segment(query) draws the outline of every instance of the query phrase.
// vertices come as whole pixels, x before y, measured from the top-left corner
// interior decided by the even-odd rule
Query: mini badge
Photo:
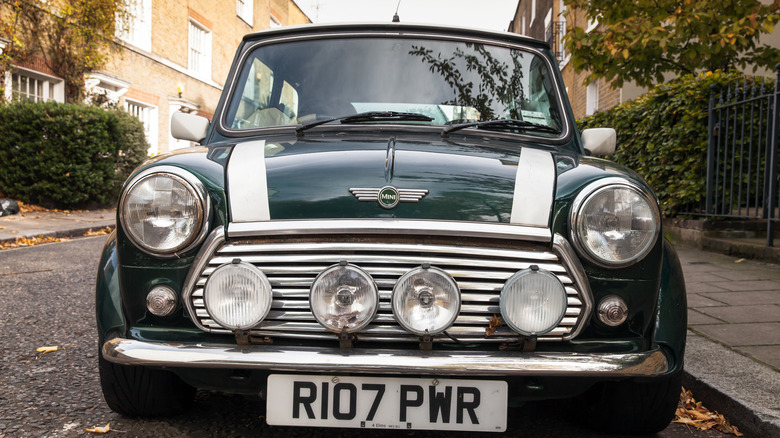
[[[379,188],[350,188],[349,190],[359,201],[366,202],[377,202],[382,208],[389,209],[393,209],[401,202],[418,202],[428,194],[428,190],[422,189],[398,189],[392,186],[386,186]]]

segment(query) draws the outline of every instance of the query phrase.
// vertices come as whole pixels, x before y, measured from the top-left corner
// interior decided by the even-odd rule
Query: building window
[[[194,21],[189,21],[189,70],[204,79],[209,79],[211,72],[211,32],[207,29]]]
[[[158,140],[157,136],[158,126],[157,108],[154,106],[131,100],[125,99],[124,107],[126,111],[137,118],[143,123],[145,136],[150,146],[148,153],[152,156],[158,152]]]
[[[151,15],[152,9],[151,4],[151,0],[136,0],[127,3],[128,13],[127,22],[118,19],[116,24],[117,26],[117,36],[124,41],[147,51],[151,51]]]
[[[587,87],[586,106],[586,115],[591,115],[595,113],[598,109],[598,101],[599,97],[598,82],[590,82]]]
[[[10,79],[11,87],[6,92],[6,99],[17,101],[26,100],[38,102],[53,101],[64,102],[64,85],[63,81],[55,78],[22,70],[16,70],[10,74]]]
[[[271,14],[269,18],[269,28],[276,28],[281,26],[281,21],[272,14]]]
[[[237,0],[237,15],[250,26],[253,26],[253,0]]]

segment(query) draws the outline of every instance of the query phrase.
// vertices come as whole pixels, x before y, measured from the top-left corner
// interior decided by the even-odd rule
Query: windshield
[[[380,122],[425,125],[451,125],[470,122],[511,119],[552,128],[531,133],[538,136],[557,137],[562,130],[563,119],[556,88],[546,62],[533,52],[478,43],[414,38],[338,38],[300,41],[260,46],[245,58],[225,119],[225,126],[236,131],[284,125],[297,125],[362,113],[384,111],[411,113],[427,116],[433,120],[407,119]],[[498,129],[517,130],[516,124],[498,125]],[[362,119],[360,123],[380,123]]]

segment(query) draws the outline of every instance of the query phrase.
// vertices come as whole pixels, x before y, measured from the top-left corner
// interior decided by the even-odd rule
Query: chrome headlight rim
[[[249,330],[260,324],[269,314],[273,305],[273,289],[266,275],[257,267],[250,263],[237,259],[232,262],[225,263],[215,268],[204,284],[203,291],[204,306],[211,319],[225,329],[233,331],[240,330]],[[251,323],[243,324],[232,324],[228,323],[213,310],[210,305],[208,286],[211,279],[216,278],[213,274],[217,273],[222,269],[231,266],[237,266],[247,270],[256,276],[262,287],[267,291],[264,304],[265,310],[259,313]]]
[[[147,254],[160,258],[179,258],[180,254],[191,250],[200,244],[205,238],[208,233],[208,219],[211,213],[210,199],[203,183],[192,173],[182,168],[164,165],[149,168],[134,176],[125,186],[120,197],[118,211],[119,221],[125,234],[135,247]],[[131,234],[127,225],[128,218],[124,215],[127,199],[127,194],[140,183],[147,179],[156,176],[163,176],[171,178],[183,184],[194,196],[197,201],[200,214],[191,237],[173,248],[162,251],[149,247]]]
[[[405,330],[410,333],[418,336],[435,335],[442,333],[452,327],[459,316],[462,305],[462,300],[460,286],[448,272],[442,269],[432,266],[421,265],[406,272],[397,280],[393,288],[390,300],[394,318],[399,325]],[[455,292],[454,296],[456,304],[453,310],[451,318],[439,329],[434,331],[424,330],[419,330],[410,325],[407,321],[400,317],[397,308],[398,303],[396,298],[401,293],[396,290],[402,282],[408,277],[416,275],[422,271],[432,272],[440,276],[453,286]]]
[[[502,288],[499,301],[499,307],[502,319],[513,331],[521,335],[531,337],[541,336],[546,334],[558,327],[565,316],[568,306],[568,299],[565,287],[557,276],[551,272],[541,269],[536,268],[532,267],[520,270],[511,276],[506,282]],[[512,318],[508,318],[510,313],[507,307],[509,301],[507,296],[511,287],[516,283],[529,275],[542,275],[555,281],[560,288],[559,290],[562,295],[562,306],[555,319],[553,324],[549,324],[545,330],[529,331],[522,328]]]
[[[315,291],[315,287],[321,279],[335,270],[342,268],[349,269],[355,272],[367,282],[374,298],[375,305],[371,307],[371,312],[365,317],[361,323],[348,329],[344,328],[342,330],[347,333],[356,333],[361,331],[367,327],[373,322],[377,315],[381,304],[381,299],[378,286],[372,276],[364,269],[354,264],[346,262],[341,262],[329,266],[319,273],[311,284],[309,292],[309,305],[312,314],[317,322],[325,329],[335,333],[340,333],[326,321],[322,319],[322,315],[314,310],[315,306],[313,302]]]
[[[618,177],[609,177],[592,182],[583,188],[572,203],[569,220],[570,230],[570,239],[578,254],[591,263],[600,267],[611,269],[628,267],[644,259],[654,248],[659,236],[661,227],[661,217],[657,199],[650,191],[627,179]],[[630,258],[620,261],[607,260],[597,256],[582,241],[583,236],[580,235],[579,230],[581,223],[581,211],[590,198],[613,188],[623,188],[634,192],[642,198],[651,209],[654,223],[653,238],[649,239],[649,244]]]

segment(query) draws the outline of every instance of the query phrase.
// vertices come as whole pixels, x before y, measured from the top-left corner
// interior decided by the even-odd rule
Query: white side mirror
[[[611,128],[592,128],[590,129],[586,129],[582,132],[581,136],[583,147],[593,155],[607,156],[615,152],[616,148],[616,131]]]
[[[210,123],[208,119],[204,117],[192,114],[180,112],[176,112],[172,115],[171,124],[171,134],[175,139],[191,141],[199,143],[206,137],[208,128]]]

